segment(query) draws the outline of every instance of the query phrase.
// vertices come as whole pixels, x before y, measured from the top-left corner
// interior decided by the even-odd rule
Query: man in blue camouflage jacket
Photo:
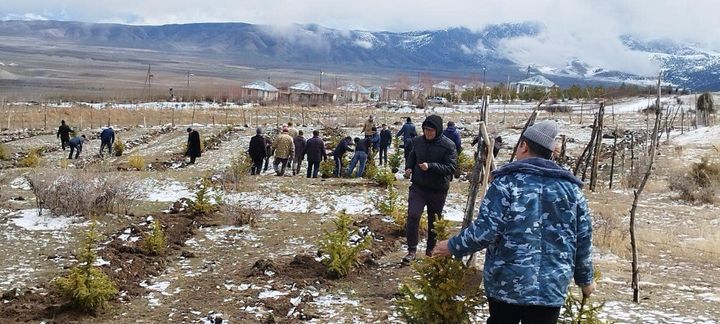
[[[550,160],[553,152],[558,131],[555,122],[543,121],[528,128],[521,138],[517,151],[517,160],[492,173],[493,179],[481,204],[478,217],[470,226],[451,239],[437,243],[433,255],[452,255],[459,257],[487,248],[483,274],[485,290],[489,302],[490,316],[488,323],[556,323],[571,279],[581,287],[584,295],[589,296],[594,290],[592,259],[592,226],[586,200],[581,190],[582,182]]]

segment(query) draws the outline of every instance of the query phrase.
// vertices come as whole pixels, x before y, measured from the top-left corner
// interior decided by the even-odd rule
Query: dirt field
[[[193,197],[201,178],[217,176],[230,164],[230,159],[245,151],[256,127],[306,119],[305,134],[329,126],[339,126],[350,135],[359,136],[362,120],[371,113],[382,123],[394,124],[411,115],[418,127],[426,114],[435,113],[461,126],[465,152],[473,151],[469,144],[478,128],[476,108],[469,106],[415,110],[408,108],[378,109],[357,106],[316,108],[284,107],[230,107],[231,127],[220,122],[222,111],[217,111],[216,124],[206,115],[194,124],[203,139],[216,136],[222,140],[216,147],[206,150],[194,166],[183,163],[182,152],[187,139],[188,111],[181,112],[173,128],[165,111],[147,113],[166,118],[164,123],[143,124],[136,111],[117,109],[115,115],[117,136],[134,145],[121,157],[98,158],[99,140],[91,140],[78,160],[68,160],[53,132],[5,131],[2,141],[16,158],[38,146],[55,147],[42,155],[42,165],[34,169],[18,167],[14,160],[3,162],[0,177],[0,290],[3,294],[0,322],[27,321],[138,323],[179,322],[212,323],[217,317],[232,323],[272,322],[357,323],[402,322],[394,305],[399,285],[413,277],[412,268],[401,266],[405,239],[397,235],[392,220],[380,214],[372,201],[387,194],[385,189],[366,179],[305,179],[303,166],[301,175],[278,177],[271,171],[245,178],[238,192],[223,192],[222,199],[227,205],[245,207],[257,213],[256,226],[237,226],[230,211],[199,218],[185,213],[164,214],[178,200]],[[602,274],[594,301],[606,303],[601,317],[620,323],[719,323],[720,317],[720,209],[717,205],[687,203],[669,188],[669,179],[685,170],[703,156],[720,160],[720,127],[697,128],[686,122],[684,130],[672,129],[667,144],[663,135],[654,173],[640,201],[637,218],[641,275],[641,304],[632,303],[628,225],[633,194],[626,184],[631,173],[631,154],[639,154],[643,146],[617,153],[613,189],[609,189],[610,154],[603,154],[598,190],[585,189],[594,219],[595,263]],[[38,216],[33,192],[27,177],[50,172],[109,176],[116,181],[127,181],[138,194],[128,214],[108,214],[95,217],[102,236],[98,265],[116,281],[121,291],[107,309],[93,315],[83,315],[62,306],[63,302],[54,297],[51,281],[77,262],[73,254],[90,222],[85,216]],[[361,269],[340,280],[328,279],[316,254],[320,237],[340,210],[345,210],[361,226],[367,226],[377,236]],[[489,128],[492,135],[501,135],[506,143],[499,156],[498,165],[506,164],[532,107],[528,105],[492,105]],[[585,106],[581,122],[579,109],[570,114],[541,112],[538,119],[556,119],[567,138],[568,156],[577,157],[590,139],[593,106]],[[645,131],[652,120],[638,111],[645,99],[627,99],[606,110],[605,130]],[[146,256],[135,249],[140,233],[157,217],[168,230],[169,251],[164,256]],[[468,190],[468,181],[452,181],[445,218],[461,221]],[[152,167],[140,172],[128,167],[129,156],[140,156]],[[401,199],[407,199],[408,180],[397,181]],[[479,323],[487,316],[482,309],[473,319]],[[608,151],[614,140],[606,137],[603,151]],[[100,129],[86,129],[81,133],[96,134]],[[68,118],[70,125],[79,125],[79,121]],[[482,256],[476,265],[482,267]]]

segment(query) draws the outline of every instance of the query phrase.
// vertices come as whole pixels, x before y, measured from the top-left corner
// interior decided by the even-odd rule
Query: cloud
[[[501,45],[503,50],[516,59],[541,64],[563,65],[568,57],[579,57],[592,65],[604,66],[629,71],[651,72],[654,68],[643,55],[626,50],[617,39],[619,35],[630,34],[645,38],[662,38],[694,43],[701,47],[720,51],[720,19],[715,18],[720,9],[720,0],[697,0],[690,2],[662,0],[513,0],[449,0],[441,2],[406,0],[387,1],[383,0],[348,1],[332,0],[272,0],[268,1],[246,0],[157,0],[136,2],[130,5],[124,0],[91,1],[87,0],[25,0],[21,1],[3,1],[0,5],[0,17],[24,16],[28,14],[50,19],[139,24],[157,24],[207,22],[244,22],[267,25],[316,24],[336,29],[406,31],[437,29],[461,26],[478,31],[488,24],[512,22],[539,21],[546,29],[538,39],[515,39]],[[322,40],[307,39],[301,35],[288,35],[299,41],[317,42],[322,47]]]

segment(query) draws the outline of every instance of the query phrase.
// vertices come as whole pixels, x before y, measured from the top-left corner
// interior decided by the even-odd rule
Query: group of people
[[[558,128],[554,121],[543,121],[528,127],[521,136],[516,153],[517,160],[492,172],[492,182],[486,192],[474,222],[448,240],[437,242],[433,229],[436,218],[441,216],[461,148],[458,137],[454,137],[451,122],[444,131],[441,117],[432,114],[422,124],[422,136],[412,136],[413,128],[403,126],[402,133],[411,133],[405,144],[405,177],[410,179],[406,227],[407,253],[402,262],[408,263],[416,259],[420,218],[423,210],[427,209],[428,221],[426,256],[453,256],[459,258],[486,249],[483,278],[490,316],[487,323],[556,323],[571,280],[582,289],[583,296],[590,296],[594,291],[592,256],[592,225],[587,203],[582,191],[583,182],[552,160]],[[502,138],[496,138],[496,142],[502,143]]]
[[[461,138],[454,123],[449,121],[444,129],[441,116],[430,115],[422,123],[420,136],[410,117],[395,135],[401,140],[405,158],[404,175],[411,182],[408,193],[406,230],[407,252],[401,261],[408,264],[417,258],[421,214],[426,210],[428,218],[426,256],[450,256],[461,257],[486,249],[483,277],[490,313],[488,323],[556,323],[571,280],[581,287],[584,297],[594,292],[592,253],[592,226],[587,201],[582,192],[583,182],[552,161],[558,127],[554,121],[541,121],[527,128],[521,136],[516,151],[517,160],[492,172],[492,179],[473,222],[448,240],[437,242],[434,227],[435,221],[442,215],[459,156],[462,152]],[[326,148],[318,130],[314,130],[311,138],[307,138],[289,122],[281,128],[279,134],[272,140],[258,127],[250,142],[248,152],[252,161],[251,173],[255,175],[267,170],[270,158],[274,156],[273,165],[276,175],[281,176],[291,167],[293,175],[299,174],[302,163],[307,160],[307,178],[317,178],[320,163],[327,160]],[[362,127],[363,138],[345,136],[331,152],[335,163],[334,175],[362,175],[369,154],[379,153],[379,165],[387,164],[387,151],[393,140],[392,131],[383,123],[379,132],[371,115]],[[64,150],[67,145],[77,158],[87,137],[83,135],[70,139],[71,128],[63,121],[57,133]],[[198,132],[189,128],[188,151],[192,164],[200,153],[200,141]],[[107,143],[109,153],[115,137],[111,127],[101,133],[101,152]],[[343,174],[343,156],[353,151],[352,159]],[[496,137],[493,155],[497,156],[503,138]]]
[[[66,124],[65,120],[62,120],[60,125],[56,134],[56,138],[60,139],[61,143],[61,147],[64,152],[68,147],[70,151],[68,159],[73,159],[74,154],[74,159],[78,159],[81,152],[82,152],[83,146],[89,139],[83,134],[72,137],[71,136],[74,132],[70,126]],[[112,150],[115,139],[115,134],[112,127],[108,126],[100,132],[101,145],[99,155],[100,153],[101,157],[106,146],[109,154],[112,154]]]

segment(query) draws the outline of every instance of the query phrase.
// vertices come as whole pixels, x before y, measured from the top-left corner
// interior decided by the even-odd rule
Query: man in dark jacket
[[[199,133],[191,128],[187,128],[188,136],[187,150],[186,155],[190,157],[190,164],[194,164],[197,157],[201,157],[201,145]]]
[[[423,136],[419,136],[412,139],[413,148],[409,155],[405,165],[405,178],[411,177],[412,184],[409,189],[408,204],[408,213],[406,225],[406,233],[408,248],[408,254],[402,259],[403,263],[408,263],[416,258],[416,250],[418,243],[418,234],[421,214],[427,205],[428,225],[428,234],[426,256],[431,254],[436,242],[436,236],[433,230],[434,221],[437,216],[441,216],[444,206],[450,182],[453,177],[457,163],[457,153],[454,143],[442,134],[442,117],[435,115],[430,115],[422,124]]]
[[[59,138],[61,141],[61,146],[64,151],[70,139],[70,134],[73,130],[68,126],[64,120],[62,120],[56,135],[56,138]]]
[[[365,165],[369,156],[371,148],[371,137],[367,137],[362,139],[358,138],[354,138],[355,146],[355,151],[350,163],[346,173],[348,177],[352,177],[356,165],[359,167],[355,174],[355,177],[362,177],[365,169]]]
[[[459,155],[462,151],[461,140],[460,135],[455,126],[455,124],[452,120],[447,123],[447,128],[443,131],[443,135],[452,141],[455,145],[457,154]]]
[[[307,170],[307,178],[317,178],[321,161],[326,161],[327,157],[325,149],[325,145],[323,141],[320,137],[320,134],[318,130],[313,130],[313,137],[307,141],[303,155],[307,156],[308,165]]]
[[[102,131],[100,135],[101,141],[100,154],[102,157],[104,148],[107,146],[109,156],[110,155],[112,154],[112,147],[115,140],[115,133],[112,127],[109,126]]]
[[[297,136],[293,137],[294,151],[295,154],[294,157],[292,173],[294,175],[299,174],[300,170],[304,156],[303,152],[305,151],[307,141],[306,140],[303,135],[304,135],[303,131],[299,129]]]
[[[354,151],[350,146],[352,142],[352,137],[348,136],[342,139],[334,150],[333,155],[335,164],[334,173],[333,171],[335,177],[339,177],[341,174],[343,168],[342,161],[345,153]]]
[[[583,194],[581,181],[551,160],[558,128],[554,121],[542,121],[527,128],[521,138],[516,153],[517,160],[493,172],[493,180],[481,204],[477,218],[471,225],[447,241],[438,242],[433,255],[461,257],[486,248],[483,281],[488,300],[490,317],[486,323],[555,323],[564,304],[571,279],[581,287],[584,297],[589,297],[594,291],[592,255],[592,223],[586,199]]]
[[[259,126],[256,130],[256,135],[251,138],[248,152],[253,164],[251,168],[251,175],[258,175],[261,173],[263,161],[266,156],[266,139],[262,134],[262,130]]]
[[[406,117],[406,122],[398,132],[395,137],[402,137],[404,152],[404,156],[407,161],[407,159],[409,154],[412,150],[412,139],[417,136],[417,134],[415,126],[412,122],[410,117]]]
[[[391,145],[392,141],[392,132],[388,129],[386,124],[382,124],[382,129],[380,132],[379,155],[379,165],[383,166],[383,164],[387,165],[387,155],[388,149]]]
[[[83,144],[87,141],[87,139],[85,135],[80,135],[82,136],[77,136],[67,142],[70,149],[70,153],[68,157],[68,159],[72,159],[73,157],[73,152],[76,152],[75,157],[73,158],[78,159],[80,152],[81,154]]]

